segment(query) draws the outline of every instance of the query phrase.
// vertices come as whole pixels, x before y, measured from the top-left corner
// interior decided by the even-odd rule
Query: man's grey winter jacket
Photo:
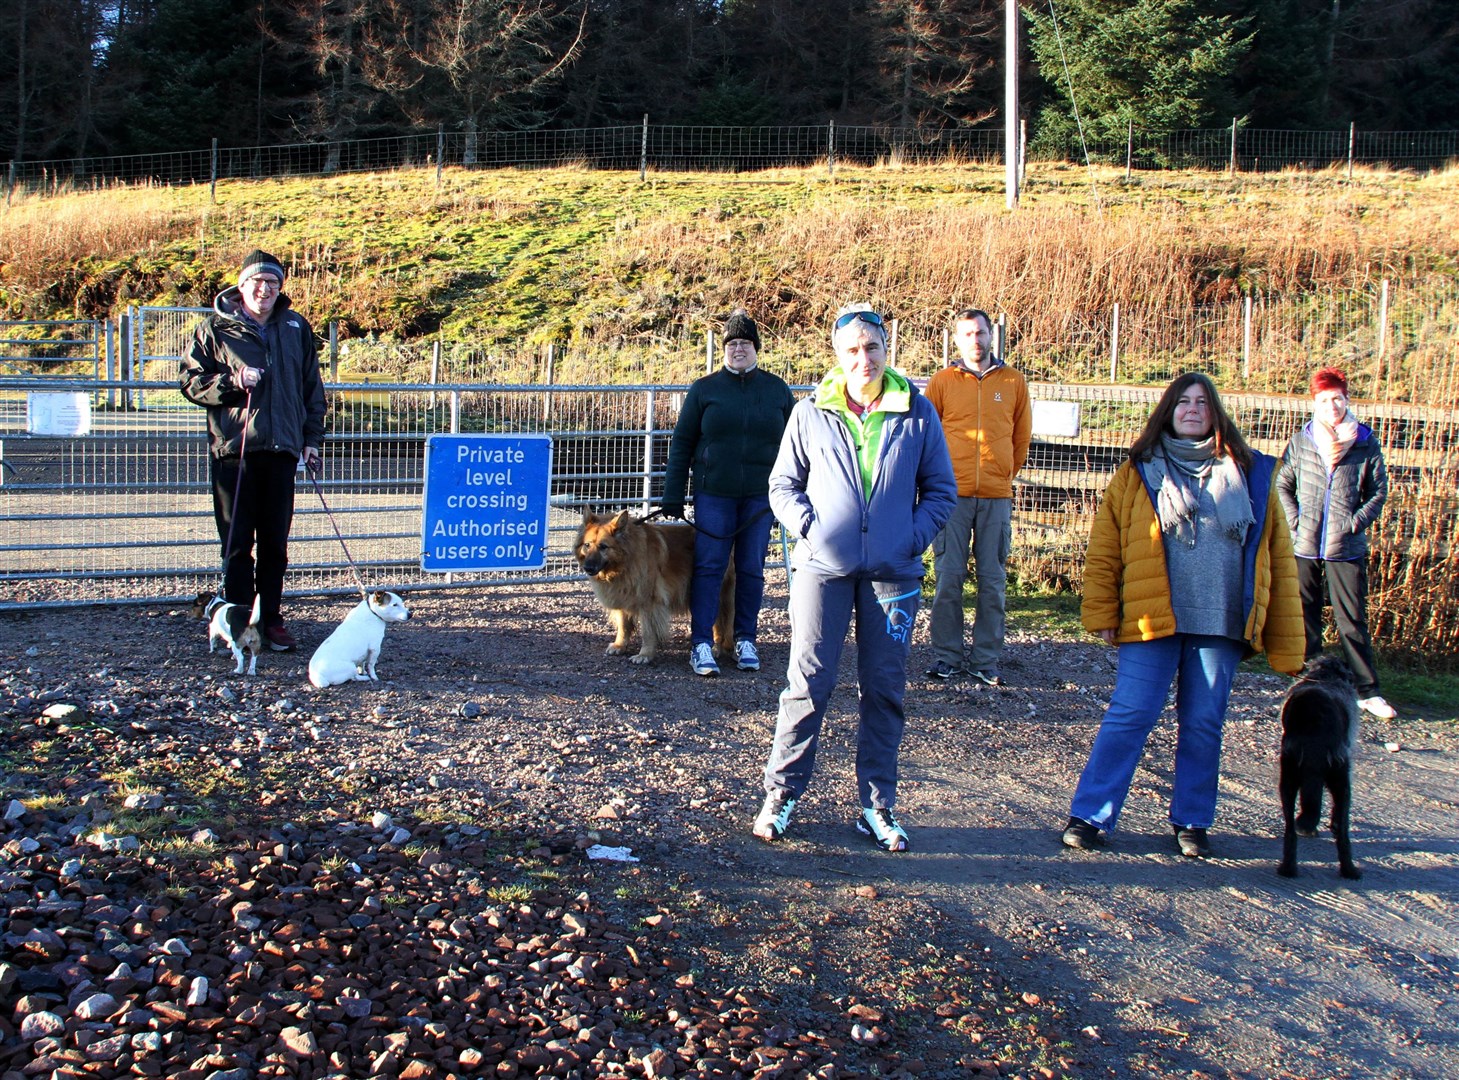
[[[1367,531],[1377,519],[1387,497],[1388,481],[1381,448],[1371,429],[1359,423],[1356,439],[1329,475],[1320,448],[1312,434],[1312,420],[1290,439],[1276,483],[1279,496],[1291,529],[1296,557],[1346,561],[1364,558],[1368,550]]]

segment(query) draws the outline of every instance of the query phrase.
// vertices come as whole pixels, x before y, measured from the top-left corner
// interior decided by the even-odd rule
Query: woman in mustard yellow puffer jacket
[[[1185,373],[1167,388],[1102,498],[1087,547],[1082,621],[1086,629],[1119,648],[1116,685],[1074,796],[1062,843],[1075,848],[1099,847],[1115,825],[1146,742],[1175,683],[1178,734],[1170,819],[1182,855],[1202,858],[1210,853],[1207,831],[1214,821],[1224,718],[1233,677],[1241,659],[1264,651],[1272,668],[1293,674],[1302,667],[1305,643],[1295,561],[1289,531],[1273,483],[1277,460],[1250,449],[1222,406],[1212,381],[1201,373]]]

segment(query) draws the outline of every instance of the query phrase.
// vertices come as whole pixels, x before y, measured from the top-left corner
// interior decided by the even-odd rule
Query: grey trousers
[[[855,761],[861,807],[895,807],[899,749],[905,722],[903,705],[910,640],[920,598],[920,580],[882,581],[864,577],[827,577],[798,568],[791,583],[789,606],[791,639],[787,686],[781,695],[774,740],[763,778],[766,792],[788,791],[798,799],[809,785],[824,715],[835,683],[847,630],[854,620],[858,657],[859,723]]]
[[[976,601],[971,650],[966,653],[967,669],[997,674],[1006,632],[1006,565],[1011,547],[1011,499],[959,497],[952,515],[934,541],[936,584],[931,610],[931,639],[937,659],[957,669],[965,664],[963,591],[967,576],[970,545],[976,573]]]

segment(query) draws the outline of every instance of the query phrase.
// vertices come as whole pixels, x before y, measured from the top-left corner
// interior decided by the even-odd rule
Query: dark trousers
[[[690,595],[691,645],[713,641],[713,628],[718,617],[721,585],[731,557],[735,560],[736,575],[735,582],[734,641],[757,641],[758,619],[764,592],[764,566],[773,519],[767,495],[735,498],[695,494],[695,562]]]
[[[1347,662],[1353,673],[1359,698],[1378,694],[1378,678],[1366,618],[1367,575],[1366,559],[1337,561],[1297,558],[1298,578],[1303,608],[1306,643],[1305,654],[1308,659],[1322,653],[1324,586],[1332,608],[1339,639]]]
[[[259,597],[263,625],[280,621],[283,582],[288,563],[287,543],[293,517],[297,455],[285,453],[248,453],[240,466],[239,458],[209,459],[216,526],[224,546],[222,553],[225,598],[231,603],[251,606],[256,592]]]

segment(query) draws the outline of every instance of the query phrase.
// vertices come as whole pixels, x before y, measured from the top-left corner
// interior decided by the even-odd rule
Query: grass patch
[[[1459,722],[1459,673],[1431,674],[1386,669],[1380,665],[1383,695],[1399,709],[1402,716],[1431,721]]]
[[[173,837],[163,840],[143,844],[143,850],[148,853],[163,858],[187,861],[196,861],[212,858],[216,853],[216,847],[213,843],[197,842],[181,837]]]
[[[489,887],[486,891],[487,898],[496,903],[523,903],[529,901],[533,895],[532,891],[528,886],[521,884],[509,884]]]
[[[1009,629],[1032,634],[1049,640],[1066,641],[1094,640],[1084,629],[1080,619],[1081,597],[1076,593],[1046,591],[1020,583],[1010,577],[1006,608]]]
[[[67,806],[67,800],[62,796],[55,794],[44,794],[19,800],[24,804],[28,811],[35,812],[47,812],[59,810]]]

